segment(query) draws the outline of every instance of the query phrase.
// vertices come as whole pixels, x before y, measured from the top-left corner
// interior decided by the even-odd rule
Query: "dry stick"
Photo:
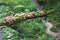
[[[2,19],[0,19],[0,26],[8,24],[10,25],[18,21],[19,21],[19,22],[23,20],[30,19],[37,17],[40,17],[45,15],[54,11],[54,8],[53,10],[45,11],[32,12],[25,14],[27,13],[16,14],[13,16],[9,16]]]

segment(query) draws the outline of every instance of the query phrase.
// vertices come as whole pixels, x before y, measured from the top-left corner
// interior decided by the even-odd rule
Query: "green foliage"
[[[0,18],[7,17],[5,16],[9,15],[8,10],[9,12],[9,7],[2,5],[0,7]]]
[[[2,32],[3,30],[3,37],[2,35],[3,39],[4,40],[18,40],[18,35],[17,37],[18,33],[18,32],[8,27],[4,28],[3,28]],[[7,38],[7,37],[9,34],[14,35],[10,38]]]
[[[57,32],[57,30],[60,30],[60,0],[45,0],[45,4],[43,6],[45,7],[42,9],[46,10],[55,9],[55,12],[51,13],[53,14],[47,15],[47,19],[45,19],[51,22],[56,26],[51,29],[51,30],[55,32]],[[41,0],[38,1],[41,2]]]
[[[47,11],[45,10],[55,9],[55,12],[51,13],[53,14],[47,15],[47,19],[45,19],[51,22],[56,26],[52,28],[52,31],[57,32],[58,28],[60,31],[60,8],[59,10],[60,6],[60,0],[45,0],[45,4],[44,2],[43,7],[44,5],[43,10]],[[42,0],[39,0],[40,3]]]
[[[33,40],[36,39],[36,40],[50,40],[50,39],[53,40],[53,38],[50,36],[46,34],[46,32],[45,32],[45,27],[42,22],[42,23],[40,18],[31,19],[23,21],[24,22],[18,23],[18,24],[11,25],[11,27],[14,27],[15,30],[17,30],[20,33],[18,35],[19,35],[19,39],[22,39],[23,40],[25,39],[26,40],[26,39],[29,40],[30,39],[30,40]],[[17,27],[15,28],[15,27]]]
[[[40,18],[31,19],[24,21],[20,23],[18,22],[18,23],[14,24],[13,25],[10,25],[11,28],[9,28],[9,26],[7,26],[7,27],[2,29],[3,30],[3,40],[35,40],[36,39],[36,40],[53,40],[53,38],[45,33],[45,27],[42,22],[42,23]],[[3,3],[3,2],[6,3],[6,5],[5,4],[0,5],[0,18],[2,18],[10,15],[14,15],[15,13],[20,13],[20,12],[31,12],[31,11],[36,11],[37,10],[36,5],[32,2],[32,0],[0,0],[0,3]],[[48,15],[48,18],[46,19],[50,18],[49,21],[53,22],[59,20],[59,14],[60,12],[59,11],[60,6],[59,6],[60,3],[59,3],[59,1],[58,2],[56,0],[54,0],[55,1],[54,3],[51,2],[52,2],[47,0],[46,4],[44,5],[44,10],[49,10],[49,9],[56,9],[56,11],[52,14],[51,15]],[[14,36],[9,39],[7,37],[8,34],[14,34]],[[13,28],[12,30],[11,28]],[[55,2],[57,2],[55,3]],[[51,4],[53,4],[51,5]],[[14,29],[16,29],[14,30]],[[8,5],[7,4],[8,4]],[[57,5],[58,4],[58,5]],[[54,16],[53,16],[54,15]]]
[[[47,15],[47,20],[53,23],[56,27],[52,29],[55,31],[57,31],[54,29],[58,29],[56,30],[60,29],[60,22],[59,24],[60,20],[60,8],[59,10],[60,6],[60,0],[48,0],[50,1],[47,0],[46,2],[46,6],[45,4],[43,10],[44,8],[44,10],[55,9],[55,12],[51,13],[53,14]]]

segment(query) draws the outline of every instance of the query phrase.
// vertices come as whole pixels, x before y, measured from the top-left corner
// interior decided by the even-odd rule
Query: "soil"
[[[43,6],[38,3],[37,0],[33,0],[34,4],[35,3],[38,10],[42,10]]]

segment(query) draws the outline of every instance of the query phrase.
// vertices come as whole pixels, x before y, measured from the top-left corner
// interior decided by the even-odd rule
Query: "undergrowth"
[[[47,15],[47,20],[51,22],[55,27],[52,28],[52,32],[53,31],[57,32],[55,31],[60,30],[60,0],[48,0],[50,1],[46,1],[46,5],[42,5],[45,7],[43,8],[44,10],[55,9],[55,11],[49,15]]]
[[[3,40],[36,40],[34,39],[39,40],[53,40],[53,39],[50,35],[46,34],[45,29],[45,27],[41,21],[41,19],[39,18],[34,18],[36,19],[32,19],[26,20],[20,23],[18,21],[18,24],[16,24],[8,26],[7,27],[2,29],[3,33]],[[0,0],[0,3],[2,3],[2,5],[0,5],[0,18],[2,18],[10,15],[14,15],[15,13],[26,12],[37,11],[36,5],[34,4],[32,0]],[[60,6],[60,4],[59,6],[60,2],[59,4],[60,0],[52,0],[54,1],[50,0],[49,1],[47,0],[45,4],[42,6],[44,6],[43,10],[55,9],[55,12],[51,13],[53,14],[47,15],[47,20],[53,23],[58,23],[60,21],[60,17],[59,19],[60,16],[59,14],[60,12],[60,8],[59,10]],[[13,34],[14,35],[10,38],[7,38],[7,37],[9,34]],[[56,26],[57,26],[57,25],[56,24]],[[11,27],[11,28],[10,29],[10,27]]]

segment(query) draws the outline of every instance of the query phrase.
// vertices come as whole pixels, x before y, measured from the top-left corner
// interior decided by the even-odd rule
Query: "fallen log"
[[[13,16],[8,16],[2,19],[0,19],[0,26],[8,24],[10,25],[18,21],[19,21],[19,22],[23,20],[30,19],[37,17],[40,17],[50,13],[54,11],[55,10],[51,10],[47,11],[39,11],[35,12],[25,13],[16,14]]]

